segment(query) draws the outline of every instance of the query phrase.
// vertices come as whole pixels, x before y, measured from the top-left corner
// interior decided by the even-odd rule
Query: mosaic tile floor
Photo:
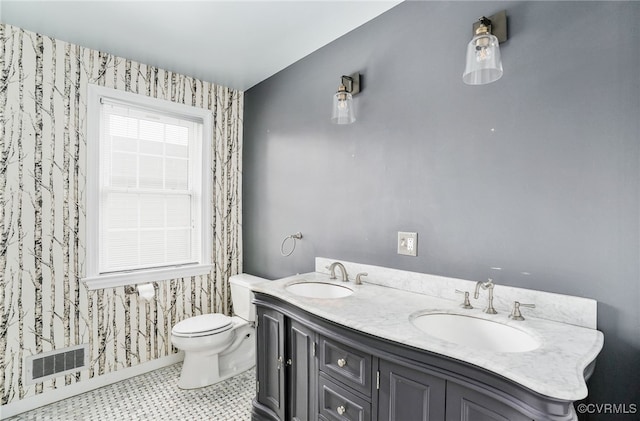
[[[181,390],[176,386],[181,367],[179,363],[67,399],[7,419],[13,421],[110,421],[141,420],[158,421],[165,420],[180,421],[185,420],[202,421],[206,420],[217,421],[243,421],[250,420],[251,402],[255,394],[255,369],[251,369],[237,376],[217,384],[203,388],[191,390]]]

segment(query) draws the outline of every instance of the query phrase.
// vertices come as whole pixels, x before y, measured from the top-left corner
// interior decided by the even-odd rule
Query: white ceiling
[[[58,39],[241,90],[245,90],[400,3],[403,0],[351,1],[259,1],[229,0],[172,1],[152,0],[125,1],[109,0],[62,1],[0,0],[0,21]]]

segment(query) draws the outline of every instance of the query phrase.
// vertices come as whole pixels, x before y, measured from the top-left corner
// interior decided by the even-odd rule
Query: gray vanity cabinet
[[[445,419],[445,394],[446,382],[441,378],[434,376],[419,369],[396,364],[385,360],[380,360],[379,367],[379,389],[378,420],[389,420],[440,421]]]
[[[568,421],[576,419],[572,403],[541,395],[501,376],[477,366],[442,355],[418,349],[364,333],[318,317],[291,304],[265,294],[256,293],[254,302],[257,308],[257,395],[252,407],[252,420],[257,421],[428,421]]]

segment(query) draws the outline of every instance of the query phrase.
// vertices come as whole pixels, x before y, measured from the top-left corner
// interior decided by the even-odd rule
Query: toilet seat
[[[179,337],[197,337],[213,335],[229,330],[233,327],[232,319],[228,316],[217,313],[212,314],[206,314],[188,318],[176,324],[172,330],[172,335]]]

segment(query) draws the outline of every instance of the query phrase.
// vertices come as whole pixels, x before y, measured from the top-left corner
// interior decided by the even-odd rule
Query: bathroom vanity
[[[253,288],[257,310],[257,395],[253,403],[252,416],[254,420],[506,420],[576,420],[573,402],[587,396],[585,381],[590,375],[603,342],[602,334],[593,328],[530,317],[524,309],[525,321],[515,321],[508,318],[509,311],[497,303],[498,315],[489,315],[482,312],[483,297],[472,301],[475,309],[462,309],[459,302],[439,296],[365,282],[361,285],[329,279],[322,260],[315,266],[318,271],[257,285]],[[456,331],[464,330],[468,320],[481,325],[496,323],[508,331],[497,330],[500,340],[490,345],[470,332],[457,338],[448,336],[449,328],[438,332],[418,321],[437,314],[437,325],[441,326],[462,317],[462,325],[452,325]],[[467,280],[431,279],[430,286],[440,283],[441,291],[448,290],[452,283],[457,287],[468,288],[474,284]],[[352,280],[363,265],[345,264]],[[503,289],[506,293],[528,294],[523,291]],[[376,267],[365,267],[370,275],[376,273]],[[509,329],[518,334],[510,339]],[[521,347],[524,337],[531,342]],[[377,276],[389,276],[381,270]],[[496,286],[496,298],[502,290]],[[575,302],[576,306],[592,304]],[[472,323],[473,333],[479,328]],[[455,287],[450,296],[456,298]],[[369,278],[376,283],[376,275]],[[572,317],[565,313],[559,317]]]

